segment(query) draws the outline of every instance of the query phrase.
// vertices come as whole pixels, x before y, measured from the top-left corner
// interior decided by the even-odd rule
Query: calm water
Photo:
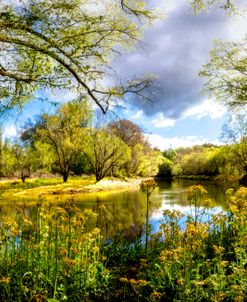
[[[91,209],[97,213],[96,226],[100,228],[104,237],[112,237],[117,235],[131,239],[143,234],[145,228],[146,216],[146,195],[139,190],[127,190],[118,192],[105,192],[85,194],[79,196],[75,195],[72,196],[73,199],[81,209]],[[151,201],[149,208],[149,222],[153,232],[157,231],[162,218],[162,214],[165,209],[175,209],[187,214],[191,214],[191,209],[187,200],[186,191],[188,186],[198,184],[202,184],[208,191],[209,197],[214,199],[217,205],[211,211],[212,214],[223,210],[226,198],[225,192],[228,187],[218,183],[197,181],[181,180],[177,179],[172,181],[160,181],[158,186],[154,191],[150,199]],[[14,201],[9,210],[10,215],[14,215]],[[32,207],[28,206],[26,210],[32,216]],[[61,201],[62,197],[58,196],[59,200]]]
[[[122,192],[89,194],[86,194],[79,198],[78,203],[79,207],[84,208],[91,208],[98,214],[96,226],[101,228],[102,232],[107,238],[117,234],[120,236],[130,239],[142,234],[144,230],[144,224],[146,220],[146,195],[138,190],[130,190]],[[165,209],[175,209],[187,215],[191,213],[191,208],[187,200],[187,187],[196,184],[201,184],[208,190],[208,194],[210,198],[214,199],[216,206],[209,211],[213,214],[224,210],[226,198],[225,190],[230,187],[219,183],[185,180],[177,179],[172,181],[160,181],[158,186],[154,191],[150,199],[151,201],[149,212],[149,222],[151,225],[151,232],[157,232],[162,219],[163,214],[162,214]]]

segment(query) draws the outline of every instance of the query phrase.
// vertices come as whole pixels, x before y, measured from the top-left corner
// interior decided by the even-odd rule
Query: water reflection
[[[106,238],[111,238],[114,236],[119,236],[133,241],[137,237],[142,236],[145,229],[143,226],[145,222],[146,208],[146,197],[145,193],[135,190],[127,190],[129,191],[111,192],[104,192],[79,195],[74,195],[72,198],[78,207],[82,209],[91,209],[98,215],[94,226],[101,229],[102,235]],[[191,210],[186,197],[186,188],[191,185],[200,183],[197,181],[179,180],[171,181],[163,181],[158,183],[159,185],[154,191],[150,199],[151,201],[149,209],[149,221],[151,225],[151,232],[157,232],[165,209],[174,209],[180,211],[186,215],[190,214]],[[228,186],[210,182],[201,182],[201,183],[208,191],[209,197],[215,200],[217,207],[210,210],[211,214],[221,211],[224,207],[226,196],[225,192]],[[14,202],[2,206],[2,211],[13,217],[16,213]],[[35,217],[35,208],[29,201],[25,210],[28,215]],[[61,204],[64,203],[63,197],[59,196],[57,202]]]

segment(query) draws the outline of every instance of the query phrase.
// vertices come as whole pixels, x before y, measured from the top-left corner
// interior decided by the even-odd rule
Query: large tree
[[[210,62],[204,65],[199,75],[208,78],[205,89],[205,90],[212,98],[225,103],[231,107],[237,107],[247,105],[247,39],[245,39],[241,42],[232,42],[216,41],[213,49],[210,53]]]
[[[38,122],[35,132],[35,139],[49,145],[52,148],[56,163],[63,178],[64,182],[66,182],[68,178],[75,159],[78,154],[81,150],[84,141],[86,128],[91,120],[92,112],[86,101],[76,100],[62,105],[55,114],[44,114]]]
[[[153,80],[144,76],[138,79],[129,80],[125,85],[120,84],[120,81],[112,86],[107,85],[103,86],[103,79],[114,74],[110,67],[110,62],[116,54],[120,53],[123,48],[130,48],[134,46],[135,42],[140,36],[140,28],[144,20],[153,18],[151,12],[146,10],[144,4],[141,0],[109,0],[105,1],[97,0],[93,2],[88,0],[24,0],[7,2],[0,0],[0,56],[5,59],[0,61],[0,91],[1,109],[12,108],[15,104],[20,104],[33,97],[36,90],[44,88],[76,89],[78,93],[85,94],[99,106],[103,112],[106,112],[111,102],[128,93],[136,93],[140,96]],[[143,97],[148,97],[144,92]]]
[[[84,144],[83,151],[93,172],[95,175],[97,181],[103,179],[106,175],[110,174],[114,174],[114,170],[120,170],[125,167],[130,159],[130,150],[128,146],[119,138],[107,129],[101,128],[92,128],[86,140],[86,144]]]

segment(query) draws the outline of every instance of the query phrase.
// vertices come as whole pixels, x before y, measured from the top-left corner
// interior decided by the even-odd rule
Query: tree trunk
[[[68,179],[68,175],[69,177],[68,173],[63,173],[63,179],[64,183],[66,183]]]
[[[243,186],[247,187],[247,174],[246,174],[239,180],[239,184],[243,185]]]
[[[100,181],[102,178],[101,179],[100,175],[97,174],[96,177],[96,182]]]

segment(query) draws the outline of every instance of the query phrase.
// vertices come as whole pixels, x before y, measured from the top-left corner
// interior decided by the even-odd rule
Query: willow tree
[[[63,177],[64,182],[66,182],[68,178],[76,156],[81,152],[81,148],[86,135],[86,128],[91,120],[92,112],[86,101],[76,100],[62,105],[55,114],[44,114],[38,122],[34,134],[36,140],[49,145],[53,151],[53,156],[55,157],[55,161],[60,173]]]
[[[100,107],[102,111],[106,112],[111,102],[131,92],[140,95],[148,87],[152,80],[149,76],[133,79],[124,84],[112,80],[107,82],[114,82],[113,86],[102,84],[106,77],[111,77],[113,73],[110,67],[111,60],[125,48],[132,48],[140,37],[141,28],[145,21],[153,18],[152,12],[146,10],[142,1],[122,0],[91,1],[87,0],[31,0],[9,1],[0,0],[0,56],[5,59],[0,61],[0,89],[1,109],[5,110],[17,104],[22,104],[29,99],[34,97],[36,91],[43,88],[60,89],[71,89],[88,96]],[[147,97],[147,93],[143,93],[143,97]]]

